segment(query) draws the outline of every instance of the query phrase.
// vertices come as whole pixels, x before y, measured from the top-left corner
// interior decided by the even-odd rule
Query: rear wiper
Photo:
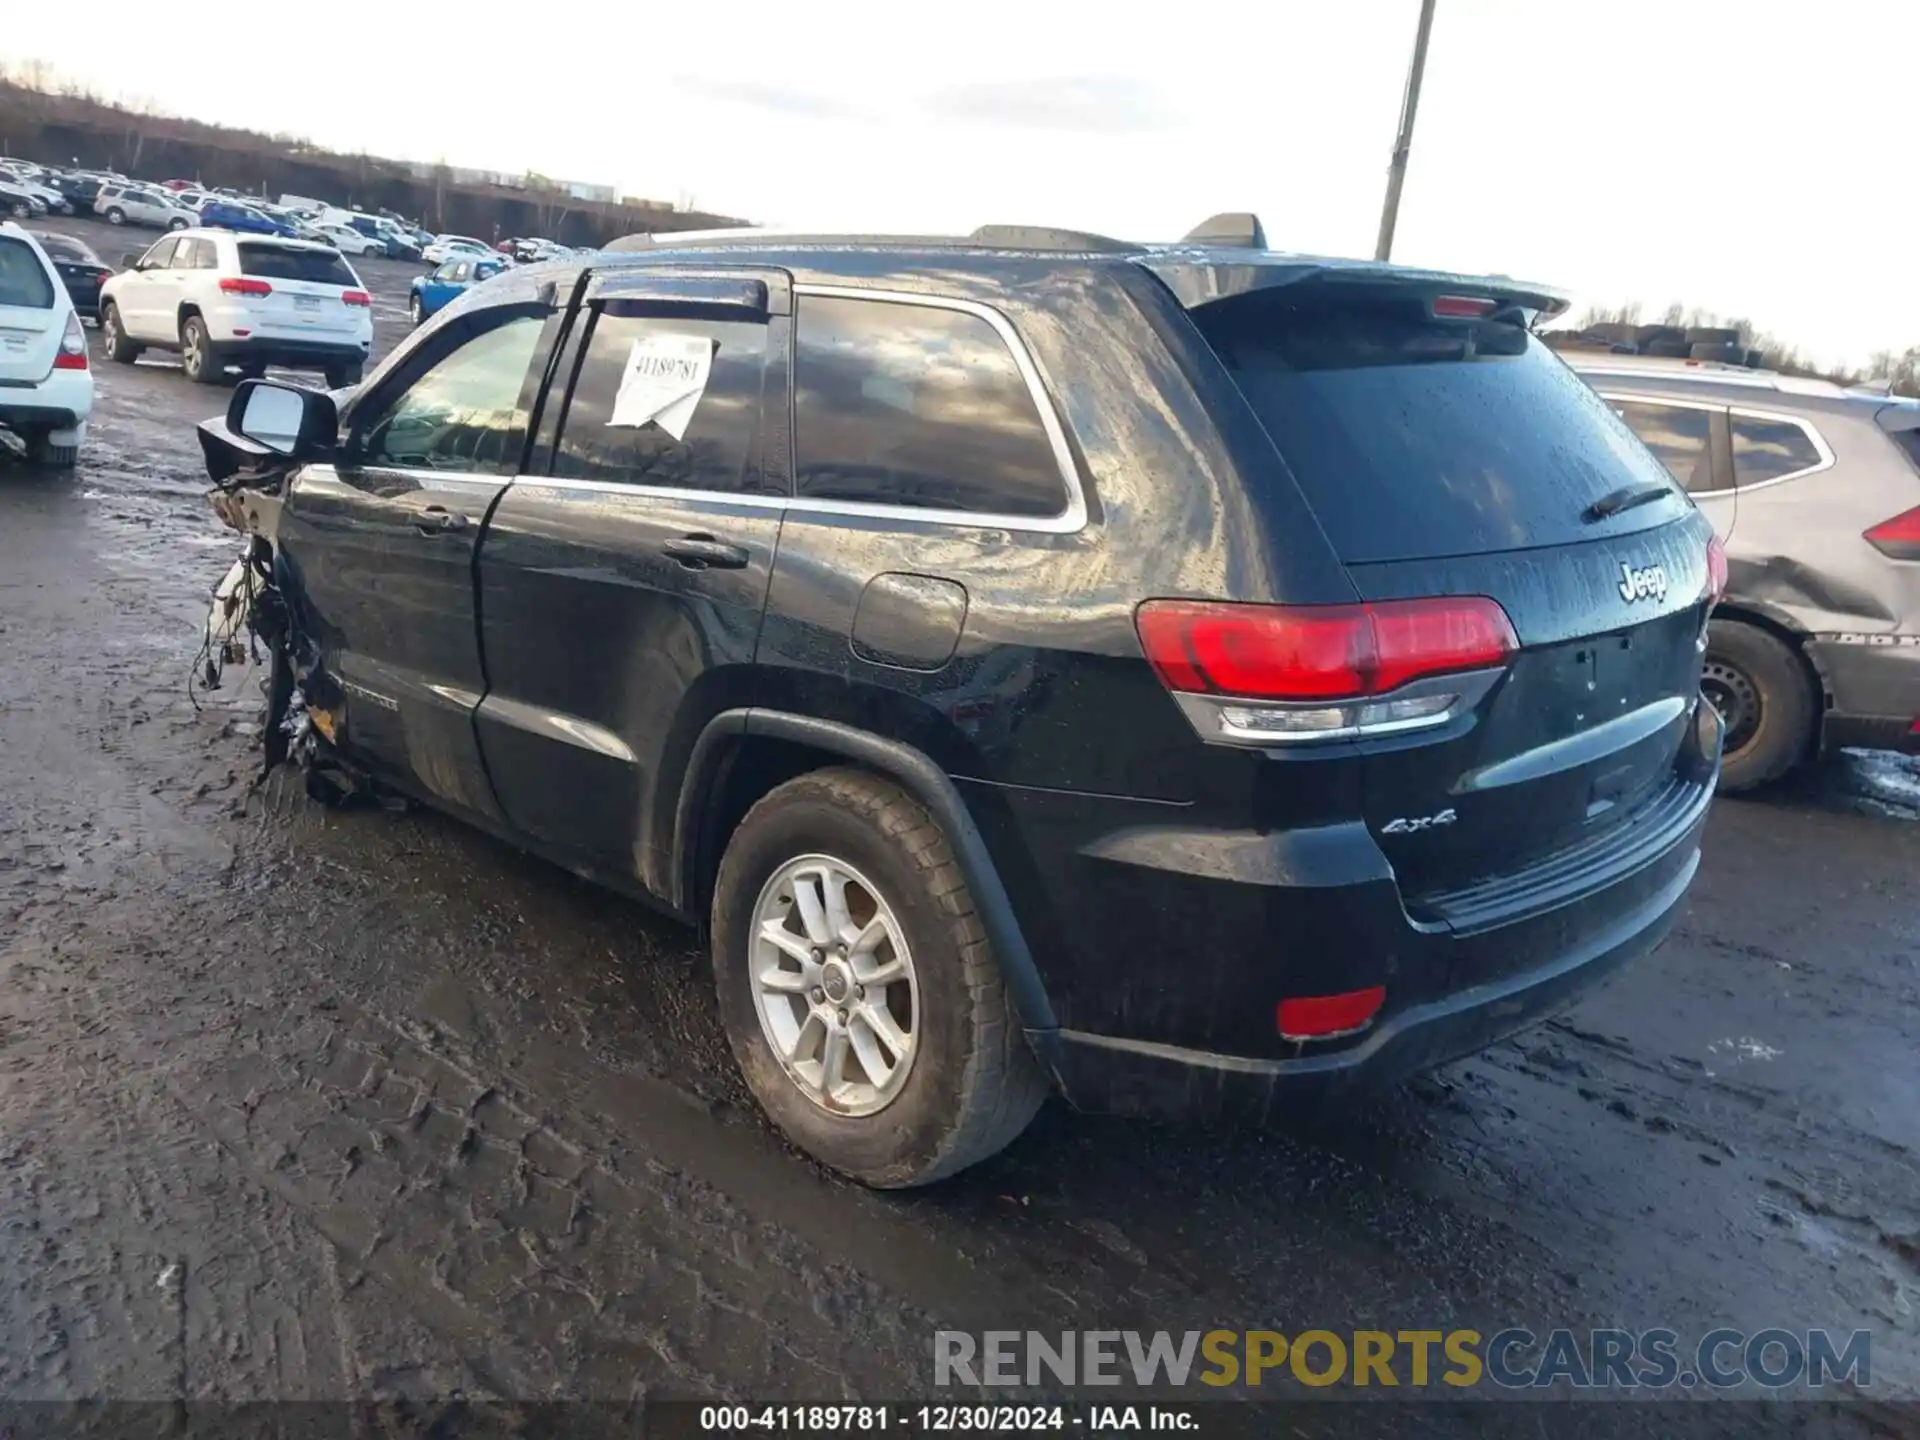
[[[1671,488],[1665,485],[1653,484],[1642,486],[1626,486],[1611,492],[1592,503],[1582,513],[1583,522],[1593,523],[1671,495]]]

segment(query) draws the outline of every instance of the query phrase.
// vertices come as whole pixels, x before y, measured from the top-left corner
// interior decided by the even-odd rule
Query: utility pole
[[[1375,259],[1381,262],[1389,261],[1408,160],[1436,0],[1422,0],[1414,49],[1403,100],[1403,106],[1390,164],[1388,181],[1376,246]]]

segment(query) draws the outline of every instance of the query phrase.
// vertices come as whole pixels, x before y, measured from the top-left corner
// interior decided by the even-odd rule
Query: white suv
[[[163,238],[103,285],[100,296],[100,322],[105,353],[113,361],[130,365],[147,346],[180,351],[184,374],[197,383],[220,384],[233,366],[244,376],[259,376],[268,365],[321,371],[332,389],[358,383],[372,344],[371,296],[353,269],[332,246],[206,229],[191,229]]]
[[[139,224],[158,228],[179,230],[198,223],[197,213],[180,204],[167,192],[139,185],[110,184],[101,188],[94,202],[94,211],[113,225]]]
[[[12,222],[0,224],[0,426],[11,430],[25,442],[30,462],[65,468],[75,465],[95,393],[86,339],[68,294],[53,264],[32,236]]]

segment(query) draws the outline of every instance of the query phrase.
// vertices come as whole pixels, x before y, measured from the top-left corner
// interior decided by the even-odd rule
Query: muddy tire
[[[108,359],[115,363],[130,365],[136,361],[143,348],[128,338],[122,326],[116,306],[109,301],[102,309],[100,321],[104,351]]]
[[[1809,753],[1818,716],[1818,697],[1813,679],[1801,657],[1779,638],[1752,625],[1731,619],[1710,622],[1703,688],[1725,722],[1725,752],[1720,789],[1737,794],[1780,779]]]
[[[44,434],[36,434],[26,438],[26,455],[30,463],[52,469],[71,469],[78,463],[79,445],[56,445]]]
[[[906,1188],[943,1179],[1000,1151],[1023,1131],[1048,1093],[950,844],[930,814],[899,787],[863,771],[830,768],[800,776],[759,800],[732,835],[720,867],[712,905],[713,958],[722,1021],[747,1084],[768,1115],[795,1143],[826,1165],[876,1188]]]
[[[213,353],[204,321],[198,315],[190,315],[181,322],[180,333],[182,371],[189,380],[197,384],[210,385],[219,383],[225,368]]]

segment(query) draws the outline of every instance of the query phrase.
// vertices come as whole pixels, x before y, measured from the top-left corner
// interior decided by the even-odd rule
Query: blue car
[[[292,228],[249,206],[235,201],[208,201],[199,212],[202,226],[242,233],[268,235],[283,238],[296,238],[296,233]]]
[[[446,261],[428,274],[416,278],[411,285],[409,312],[413,323],[417,326],[474,285],[491,278],[509,266],[505,258],[491,258],[484,256],[460,255]]]

